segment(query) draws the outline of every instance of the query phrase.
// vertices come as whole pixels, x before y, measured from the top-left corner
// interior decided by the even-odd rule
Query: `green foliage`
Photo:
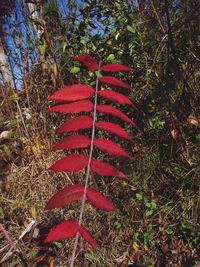
[[[99,251],[90,251],[90,253],[86,253],[84,256],[86,261],[87,260],[89,263],[89,267],[103,267],[105,266],[104,261],[103,255],[102,255],[101,251],[97,252]]]
[[[119,214],[117,214],[116,213],[115,218],[114,226],[116,230],[122,229],[130,226],[130,219],[123,216]]]

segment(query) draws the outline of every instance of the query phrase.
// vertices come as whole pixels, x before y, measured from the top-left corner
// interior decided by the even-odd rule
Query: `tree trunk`
[[[5,85],[11,85],[12,83],[12,81],[10,71],[8,65],[7,59],[5,53],[4,47],[1,38],[0,40],[0,71],[2,78],[4,86]]]

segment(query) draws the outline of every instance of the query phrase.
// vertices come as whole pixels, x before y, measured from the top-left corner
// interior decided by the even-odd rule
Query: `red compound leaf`
[[[89,112],[92,111],[94,106],[92,102],[88,100],[82,100],[80,101],[79,101],[68,104],[57,105],[52,107],[47,110],[49,112],[57,112],[66,114],[71,113]]]
[[[84,148],[89,146],[91,142],[89,138],[87,136],[81,135],[71,135],[73,136],[68,136],[66,137],[55,145],[54,145],[52,149],[53,151],[60,150],[74,149],[79,148]]]
[[[107,152],[107,153],[111,155],[122,156],[130,158],[128,154],[117,144],[110,140],[100,139],[100,138],[98,139],[94,139],[94,145],[100,149]]]
[[[94,249],[99,249],[99,245],[98,244],[87,230],[81,225],[79,228],[80,233],[84,240],[90,244]]]
[[[123,72],[128,71],[132,71],[134,70],[124,65],[120,64],[108,64],[106,65],[101,67],[100,70],[101,70],[105,72]]]
[[[79,226],[77,222],[73,220],[64,220],[51,230],[48,234],[45,240],[43,241],[46,243],[60,240],[68,238],[75,237],[79,229]]]
[[[63,124],[61,126],[58,130],[59,133],[63,133],[67,132],[76,131],[78,130],[90,128],[92,126],[93,122],[92,118],[88,116],[82,115],[84,116],[79,116],[71,119],[67,121]]]
[[[84,187],[80,185],[69,185],[71,186],[67,186],[57,192],[48,202],[45,208],[45,210],[51,210],[51,209],[63,207],[63,206],[68,204],[76,200],[80,200],[82,198],[84,190]]]
[[[117,170],[116,168],[109,164],[105,163],[101,161],[96,160],[92,160],[91,163],[91,168],[92,170],[100,175],[105,176],[119,177],[122,178],[127,179],[127,178],[122,172]]]
[[[108,200],[105,196],[98,192],[92,189],[87,188],[87,194],[86,192],[87,197],[94,206],[102,210],[109,211],[113,211],[115,208],[112,202]]]
[[[127,122],[133,124],[131,125],[136,126],[135,122],[134,122],[130,119],[123,113],[117,109],[111,106],[107,105],[97,105],[97,110],[102,113],[105,114],[107,114],[115,116]]]
[[[85,156],[81,154],[73,154],[71,155],[65,156],[65,157],[55,162],[50,168],[52,170],[58,172],[74,172],[79,171],[83,169],[87,166],[88,162],[88,158]]]
[[[51,100],[70,101],[74,101],[79,100],[86,99],[94,95],[94,89],[90,86],[89,86],[82,84],[74,84],[76,85],[67,86],[55,92],[47,98],[49,99],[47,100]]]
[[[100,121],[95,124],[97,128],[108,131],[109,132],[117,135],[123,138],[130,140],[132,140],[131,136],[122,128],[119,126],[115,124],[110,122]]]
[[[83,64],[89,71],[93,71],[98,70],[98,65],[97,63],[91,56],[86,54],[87,55],[78,56],[74,59],[76,60],[82,63],[83,63]]]
[[[102,97],[109,99],[109,100],[117,102],[121,104],[125,104],[130,105],[134,107],[133,103],[128,99],[130,98],[128,98],[122,94],[114,91],[108,90],[102,90],[98,92],[98,96],[99,95]]]
[[[99,78],[98,77],[99,81],[112,85],[128,89],[131,89],[131,87],[127,84],[116,78],[112,76],[104,76]]]

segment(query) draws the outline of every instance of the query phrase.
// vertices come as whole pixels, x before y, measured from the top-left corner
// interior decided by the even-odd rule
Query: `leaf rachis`
[[[79,218],[78,224],[81,225],[83,216],[84,208],[86,200],[86,195],[89,179],[90,172],[91,166],[92,157],[94,145],[95,130],[96,116],[96,110],[97,104],[98,92],[99,80],[98,80],[100,72],[100,62],[99,64],[98,70],[97,74],[95,90],[94,101],[93,120],[92,128],[91,143],[89,157],[86,175],[85,184],[84,189],[83,196]],[[70,267],[72,267],[74,266],[75,256],[77,248],[80,233],[78,232],[77,232],[74,243],[73,248],[71,260],[70,265]]]

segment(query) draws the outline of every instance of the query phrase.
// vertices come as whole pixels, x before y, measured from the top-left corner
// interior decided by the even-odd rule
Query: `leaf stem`
[[[98,84],[98,79],[100,71],[100,64],[99,62],[99,66],[96,79],[95,94],[94,104],[93,119],[92,131],[91,140],[90,150],[88,163],[87,168],[86,177],[83,195],[80,212],[78,224],[81,225],[83,216],[84,208],[86,200],[86,193],[88,185],[90,173],[91,163],[93,153],[94,141],[95,131],[96,113],[97,102]],[[78,244],[79,236],[79,230],[76,235],[73,247],[72,257],[71,258],[70,267],[73,267],[76,256],[76,252]]]

